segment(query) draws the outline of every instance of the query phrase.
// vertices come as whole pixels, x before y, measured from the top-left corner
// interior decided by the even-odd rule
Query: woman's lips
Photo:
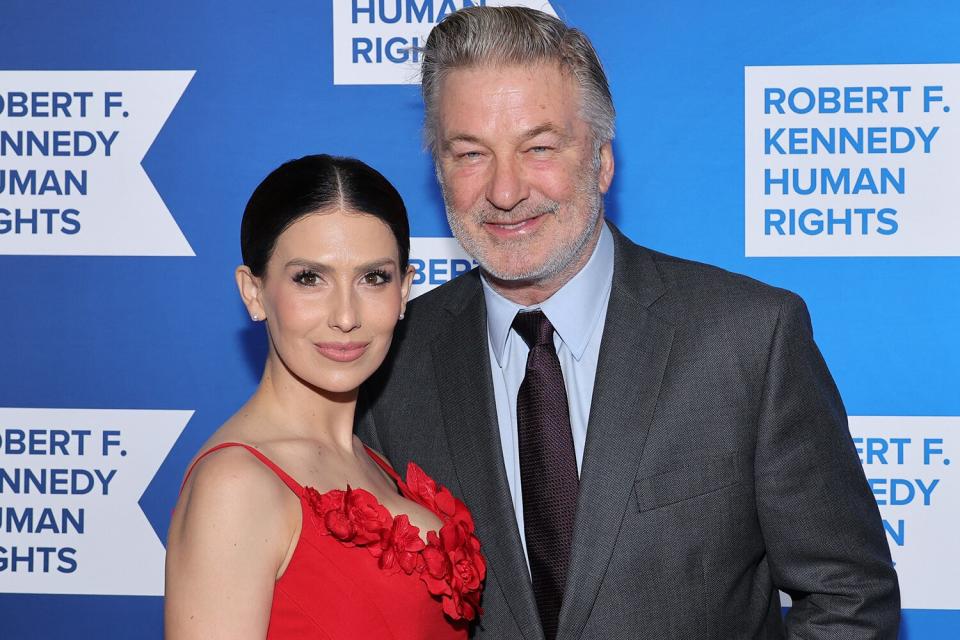
[[[315,343],[316,349],[324,356],[332,360],[339,362],[349,362],[359,359],[363,354],[370,343],[356,342],[339,343],[337,342]]]

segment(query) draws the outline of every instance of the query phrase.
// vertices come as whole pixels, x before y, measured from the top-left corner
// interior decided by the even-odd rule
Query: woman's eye
[[[293,279],[297,283],[304,286],[314,286],[320,283],[320,276],[316,272],[305,270],[296,274]]]
[[[380,270],[368,273],[363,276],[363,280],[364,284],[376,286],[388,283],[391,279],[390,274]]]

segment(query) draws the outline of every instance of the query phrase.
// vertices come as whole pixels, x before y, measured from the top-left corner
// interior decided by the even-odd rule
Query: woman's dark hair
[[[287,162],[270,173],[256,188],[246,206],[241,223],[241,249],[243,262],[255,276],[262,277],[280,235],[292,224],[304,216],[330,207],[341,207],[377,217],[390,227],[397,242],[401,272],[406,270],[409,258],[409,223],[402,198],[390,182],[378,172],[359,160],[322,154],[307,156]]]

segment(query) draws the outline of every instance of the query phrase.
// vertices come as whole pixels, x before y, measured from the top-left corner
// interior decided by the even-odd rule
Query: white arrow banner
[[[119,595],[163,595],[165,549],[137,502],[194,412],[190,411],[150,410],[30,409],[0,408],[0,593]]]
[[[194,71],[0,71],[0,255],[96,255],[191,256],[195,254],[140,163],[192,78]]]
[[[556,17],[556,12],[546,0],[333,0],[334,85],[382,85],[419,83],[420,49],[425,45],[427,37],[434,26],[447,15],[465,7],[478,6],[520,6],[538,9]]]

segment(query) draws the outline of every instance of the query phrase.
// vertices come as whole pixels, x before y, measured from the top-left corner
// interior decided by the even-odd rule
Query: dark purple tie
[[[512,326],[529,346],[525,377],[518,392],[517,415],[525,536],[533,589],[546,639],[553,640],[557,635],[558,620],[567,575],[578,489],[578,476],[563,375],[553,341],[554,328],[541,310],[517,314]]]

